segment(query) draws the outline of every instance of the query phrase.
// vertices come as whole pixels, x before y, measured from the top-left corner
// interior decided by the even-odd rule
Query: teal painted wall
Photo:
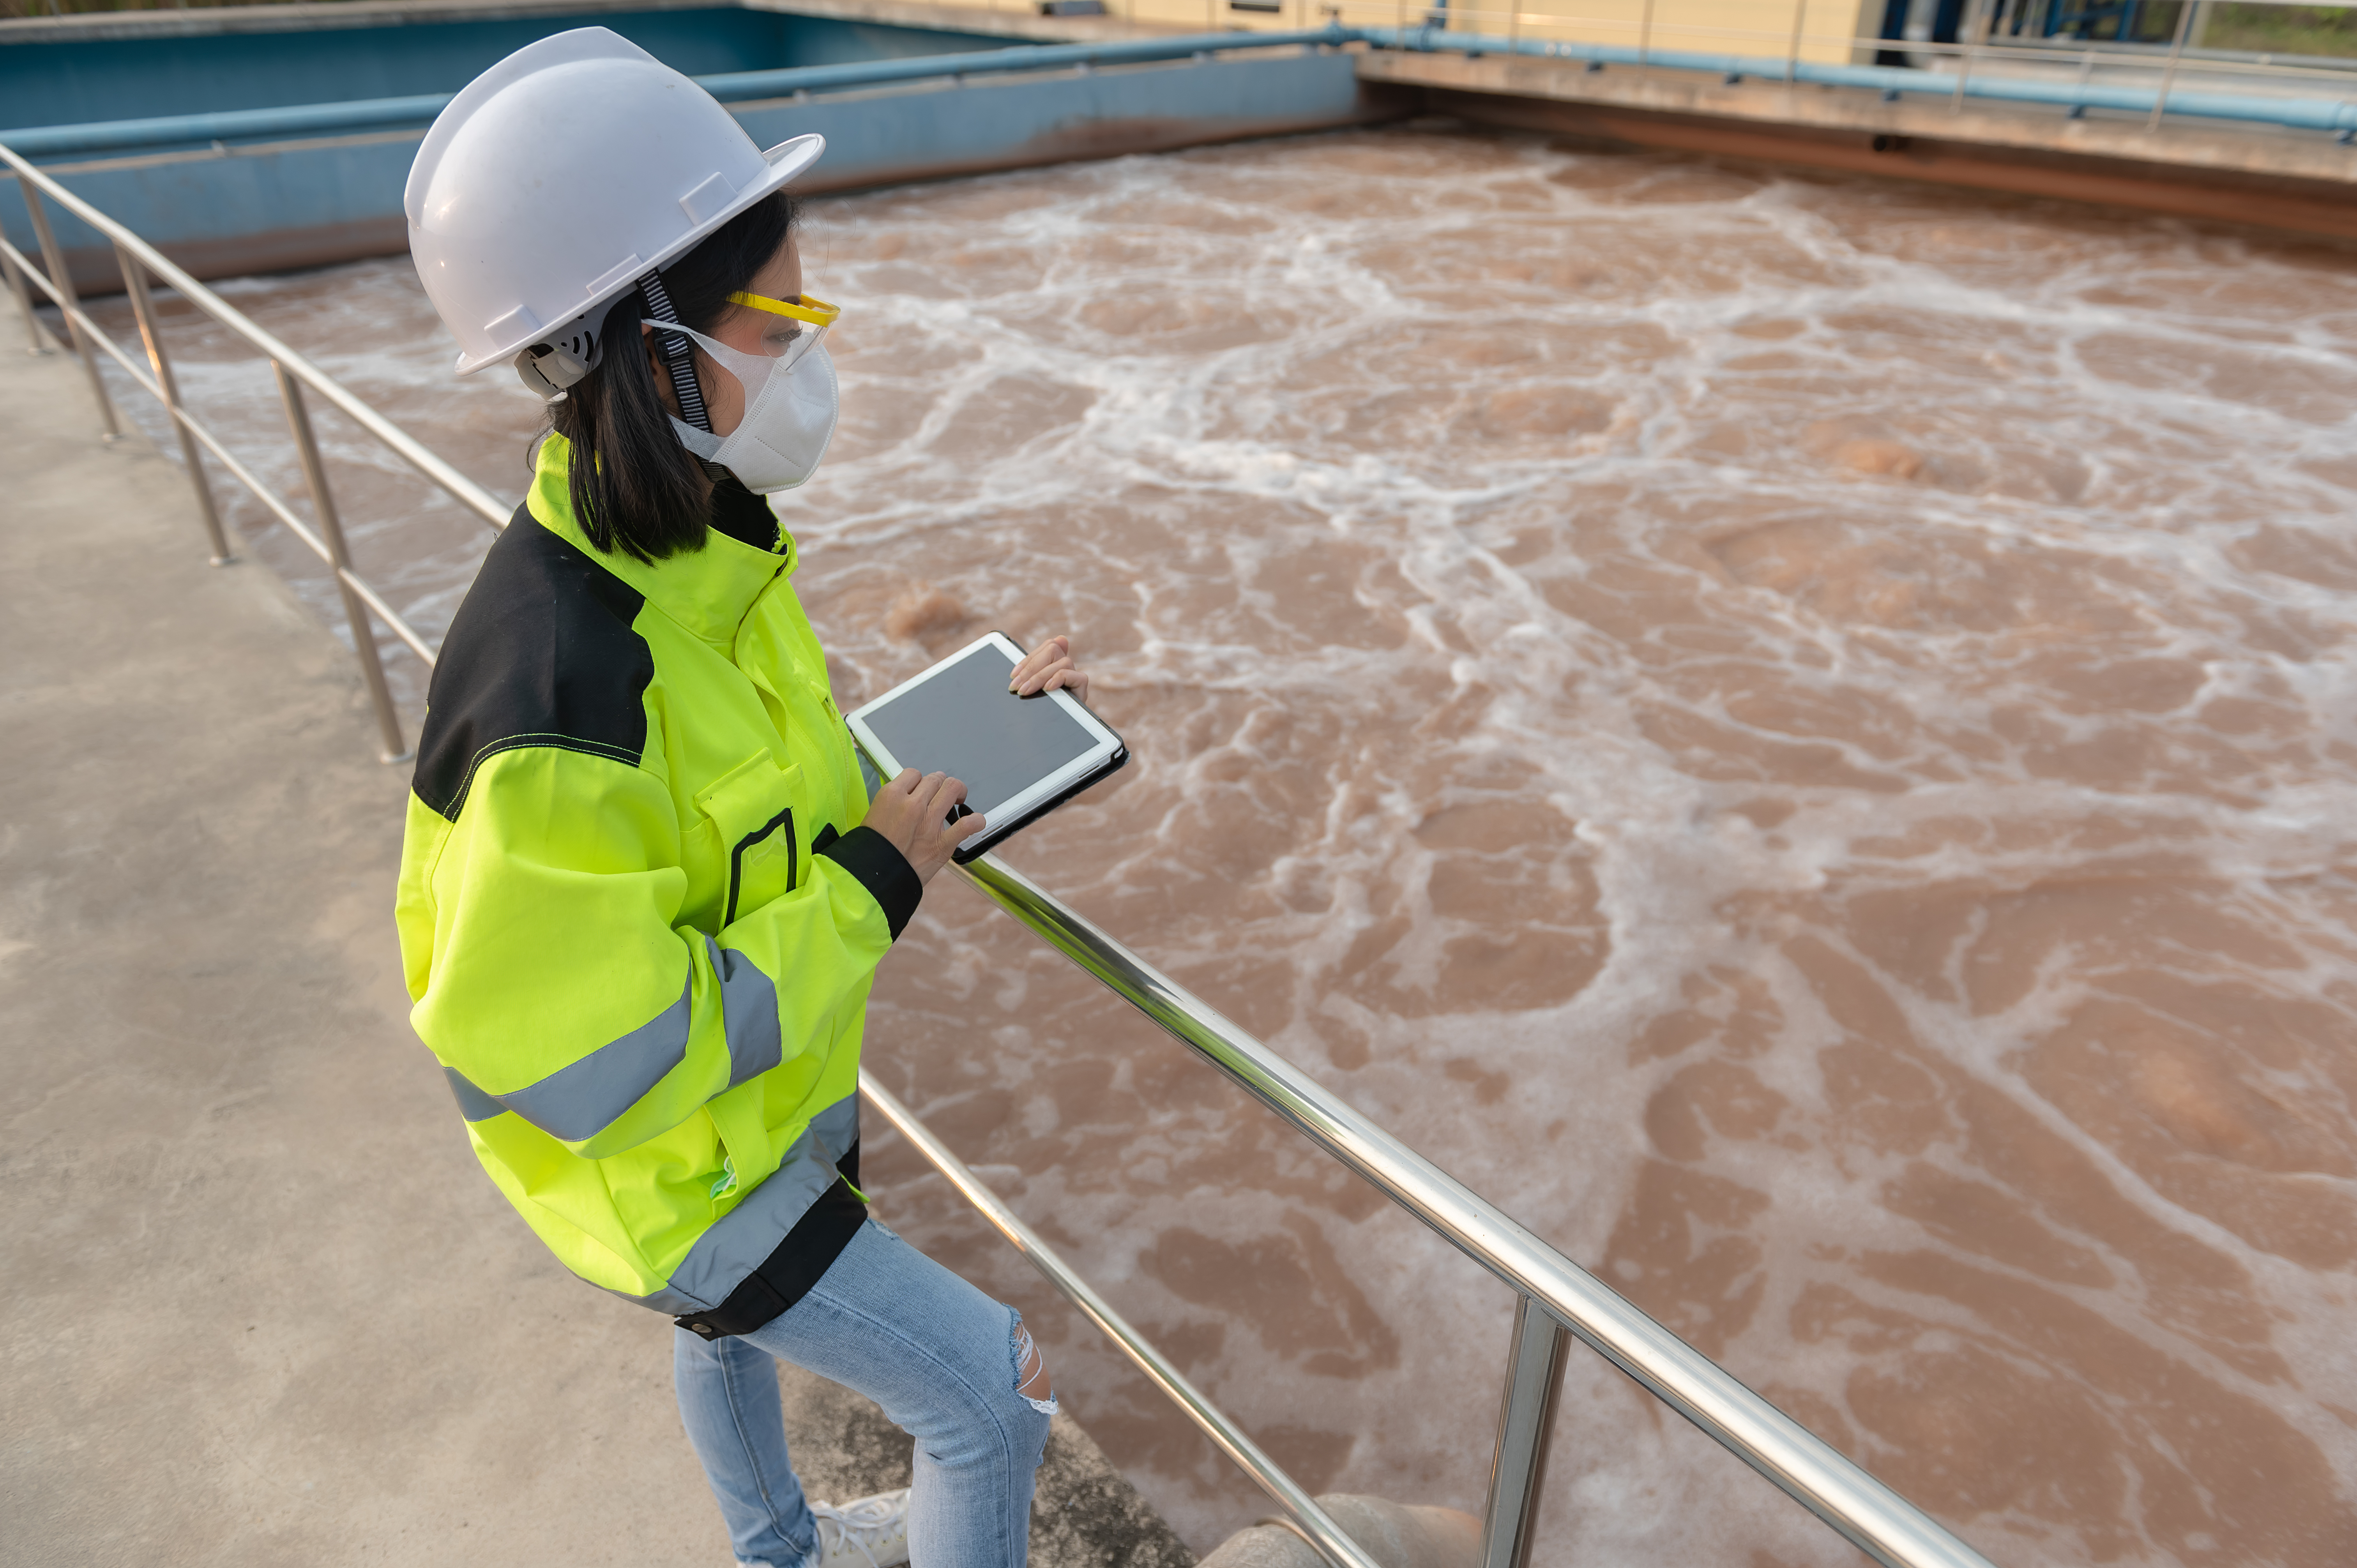
[[[878,26],[725,7],[708,9],[608,12],[355,28],[322,27],[104,41],[0,44],[0,130],[455,91],[490,64],[539,38],[581,26],[607,26],[688,75],[811,66],[1001,47],[1009,40],[978,35]]]

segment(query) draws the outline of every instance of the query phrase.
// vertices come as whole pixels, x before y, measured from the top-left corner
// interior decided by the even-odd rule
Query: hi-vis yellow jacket
[[[705,549],[650,564],[590,547],[571,513],[566,442],[548,437],[528,501],[490,553],[454,622],[433,678],[408,813],[396,914],[415,1031],[446,1069],[485,1170],[559,1259],[583,1277],[709,1334],[748,1332],[801,1297],[865,1219],[856,1187],[856,1066],[871,973],[916,908],[922,886],[896,847],[860,822],[869,794],[829,685],[823,651],[791,586],[791,540],[765,552],[714,530]]]

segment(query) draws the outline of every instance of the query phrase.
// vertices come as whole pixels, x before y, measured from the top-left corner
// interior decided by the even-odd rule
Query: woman
[[[820,650],[790,585],[795,552],[763,496],[806,479],[834,432],[834,378],[821,341],[834,309],[804,298],[787,183],[823,149],[813,135],[760,153],[710,96],[610,32],[592,27],[543,40],[496,66],[454,99],[423,143],[405,196],[419,274],[471,371],[507,360],[551,408],[529,498],[489,554],[447,638],[434,678],[408,815],[397,916],[415,1029],[445,1068],[485,1170],[562,1262],[597,1285],[673,1317],[678,1402],[743,1564],[1019,1568],[1053,1390],[1019,1317],[868,1220],[858,1185],[857,1061],[871,974],[956,844],[981,828],[956,779],[905,772],[868,798]],[[772,1357],[866,1392],[916,1438],[915,1488],[837,1508],[807,1504],[787,1462]],[[1017,667],[1018,690],[1087,689],[1060,638]]]

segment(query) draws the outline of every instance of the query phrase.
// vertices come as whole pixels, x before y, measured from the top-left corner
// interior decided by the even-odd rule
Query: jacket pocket
[[[803,871],[794,810],[802,775],[798,764],[780,768],[761,750],[732,768],[694,796],[696,804],[715,824],[725,860],[726,886],[720,922],[723,928],[794,888]]]

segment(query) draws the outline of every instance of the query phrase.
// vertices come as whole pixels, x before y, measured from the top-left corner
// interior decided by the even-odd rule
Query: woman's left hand
[[[1025,696],[1059,689],[1067,690],[1077,700],[1086,704],[1090,678],[1074,665],[1071,654],[1071,638],[1060,634],[1049,639],[1027,654],[1012,671],[1010,692]]]

